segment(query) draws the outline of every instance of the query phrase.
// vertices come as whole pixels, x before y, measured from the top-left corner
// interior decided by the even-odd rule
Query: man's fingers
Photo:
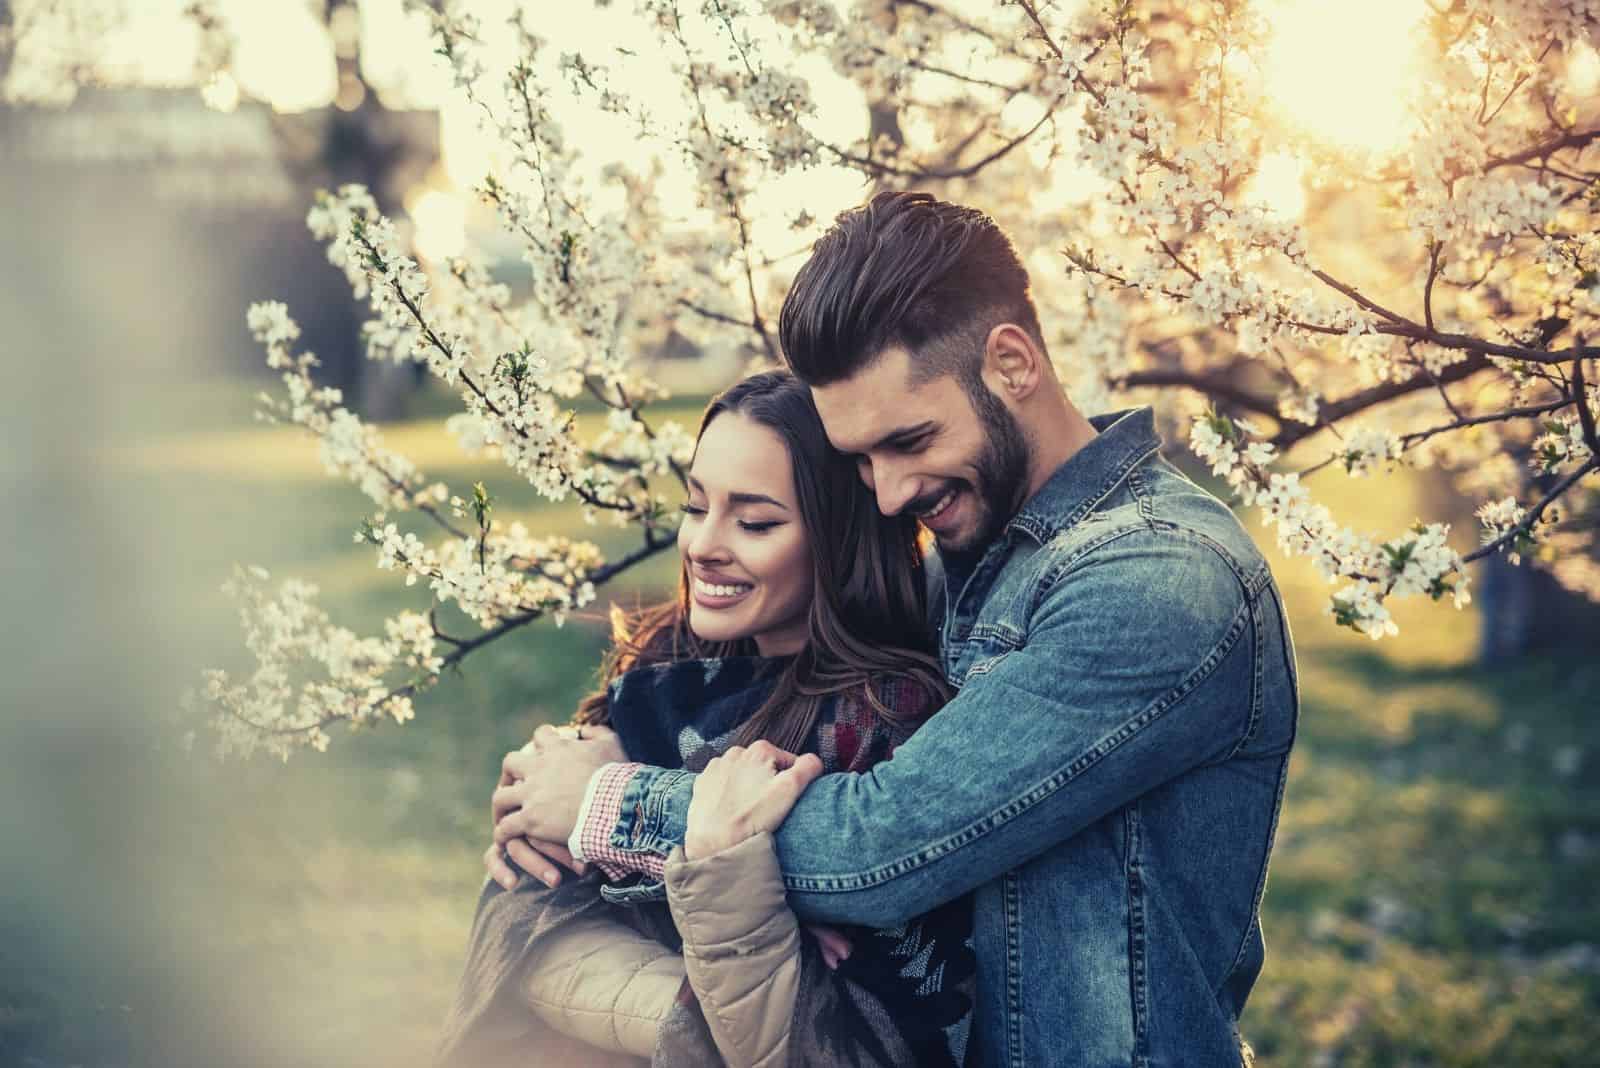
[[[493,834],[493,840],[496,846],[503,846],[512,839],[526,836],[527,831],[520,819],[521,813],[520,809],[506,814],[496,823]]]
[[[808,753],[798,757],[788,754],[792,761],[779,776],[795,788],[797,796],[817,778],[823,773],[824,768],[821,759],[815,754]]]
[[[504,856],[498,846],[490,846],[486,851],[483,858],[487,872],[502,888],[508,891],[514,889],[517,881],[517,874],[506,864]]]
[[[502,779],[509,781],[527,778],[526,769],[532,755],[522,750],[518,750],[507,753],[502,762]]]
[[[491,796],[491,808],[496,824],[506,813],[520,808],[522,804],[522,795],[518,784],[509,784],[497,788]]]
[[[775,766],[780,771],[792,768],[800,758],[795,754],[773,746],[772,756]]]
[[[514,838],[505,843],[505,851],[517,865],[549,887],[558,886],[561,880],[560,872],[556,865],[533,848],[525,838]]]
[[[583,862],[576,861],[564,843],[541,840],[532,840],[531,845],[540,853],[569,870],[580,876],[587,873],[588,865]]]

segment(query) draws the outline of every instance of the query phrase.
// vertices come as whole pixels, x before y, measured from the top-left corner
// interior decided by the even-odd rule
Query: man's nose
[[[888,468],[883,465],[877,465],[872,472],[872,478],[869,484],[875,493],[880,512],[886,516],[898,515],[908,502],[914,498],[918,491],[918,483],[916,479]]]

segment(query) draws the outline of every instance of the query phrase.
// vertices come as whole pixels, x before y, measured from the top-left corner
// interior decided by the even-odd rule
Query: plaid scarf
[[[961,898],[894,929],[847,928],[853,951],[837,970],[828,969],[811,934],[801,931],[802,972],[789,1051],[790,1065],[959,1065],[964,1061],[976,980],[969,898]],[[595,876],[550,889],[527,877],[510,893],[489,880],[480,898],[463,979],[441,1050],[441,1062],[460,1066],[504,1063],[505,1056],[552,1055],[570,1041],[544,1030],[514,995],[520,962],[537,939],[575,917],[599,910],[677,949],[681,944],[662,901],[620,907],[602,900]],[[739,727],[770,695],[783,661],[751,656],[654,665],[625,673],[612,683],[608,694],[610,721],[630,759],[663,767],[699,770],[732,745]],[[890,755],[908,729],[892,727],[860,693],[826,701],[804,751],[818,753],[827,771],[863,771]],[[653,1064],[664,1068],[721,1063],[697,1004],[679,1005],[663,1024]],[[905,723],[921,722],[931,709],[927,697],[914,684],[898,679],[879,683],[874,694]]]

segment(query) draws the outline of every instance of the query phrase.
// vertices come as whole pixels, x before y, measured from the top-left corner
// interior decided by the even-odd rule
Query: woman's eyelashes
[[[752,534],[764,534],[775,528],[784,524],[783,520],[754,521],[748,520],[738,520],[738,526],[743,530]],[[687,516],[697,518],[704,516],[707,511],[706,507],[687,502],[680,506],[680,511]]]

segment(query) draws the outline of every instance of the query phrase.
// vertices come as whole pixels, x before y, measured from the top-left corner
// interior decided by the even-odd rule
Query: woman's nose
[[[726,560],[729,556],[723,536],[723,523],[713,520],[708,516],[701,521],[688,542],[687,549],[690,559],[694,561],[713,562]]]

